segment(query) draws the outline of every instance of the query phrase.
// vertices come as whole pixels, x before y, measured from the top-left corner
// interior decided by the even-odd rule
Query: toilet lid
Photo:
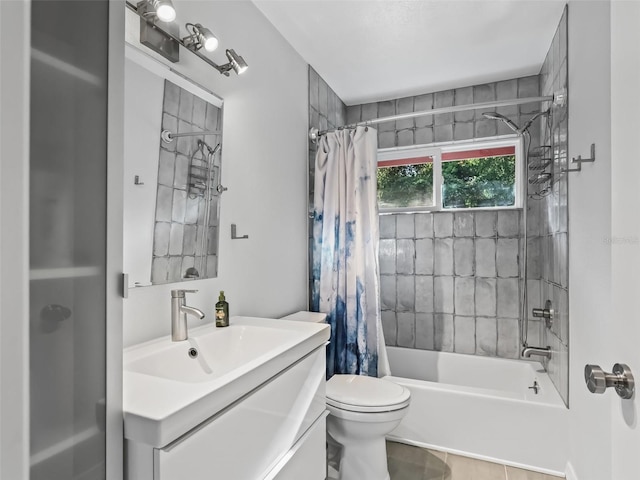
[[[383,379],[358,375],[335,375],[327,382],[326,390],[327,403],[332,406],[348,410],[367,412],[396,410],[404,407],[409,404],[410,396],[410,391],[402,386]]]

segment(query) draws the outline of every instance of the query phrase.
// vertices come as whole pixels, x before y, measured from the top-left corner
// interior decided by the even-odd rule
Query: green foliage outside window
[[[490,157],[442,162],[443,187],[442,198],[443,208],[464,208],[506,206],[515,205],[515,155],[506,156]],[[433,163],[426,163],[379,168],[377,172],[379,206],[383,208],[400,207],[427,207],[434,206],[433,185]]]
[[[434,205],[433,192],[433,163],[425,163],[423,164],[417,164],[378,168],[377,172],[378,188],[378,203],[381,208],[400,207],[421,207]]]
[[[443,186],[443,208],[462,208],[511,206],[515,204],[515,155],[491,157],[446,162],[442,162]]]

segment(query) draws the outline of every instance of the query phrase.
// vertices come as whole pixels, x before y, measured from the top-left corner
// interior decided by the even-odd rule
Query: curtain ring
[[[365,125],[365,132],[368,132],[368,125]]]

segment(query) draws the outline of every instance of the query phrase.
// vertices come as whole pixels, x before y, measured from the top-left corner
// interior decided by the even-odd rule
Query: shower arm
[[[211,131],[193,132],[177,133],[173,133],[168,130],[163,130],[161,133],[161,138],[164,143],[168,143],[172,142],[174,138],[190,136],[200,136],[215,135],[219,135],[223,132],[219,131]]]

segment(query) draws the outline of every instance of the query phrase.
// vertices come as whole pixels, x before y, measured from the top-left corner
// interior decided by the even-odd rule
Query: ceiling
[[[557,28],[565,3],[557,0],[271,0],[253,0],[255,4],[292,46],[320,75],[347,105],[365,103],[538,74]]]

